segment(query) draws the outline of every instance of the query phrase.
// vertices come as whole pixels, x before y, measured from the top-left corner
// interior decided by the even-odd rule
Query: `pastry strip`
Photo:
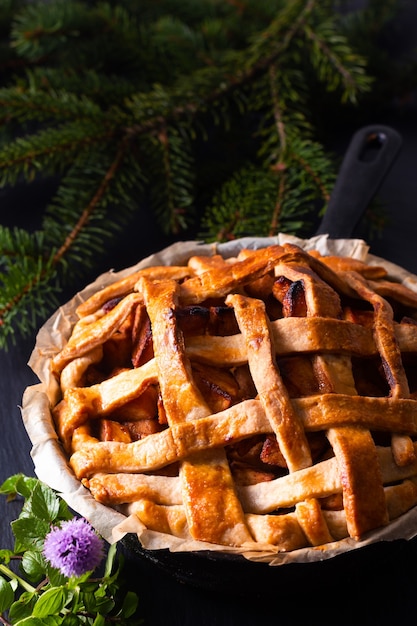
[[[322,498],[342,491],[343,486],[336,457],[332,457],[315,465],[281,477],[272,481],[246,486],[240,486],[238,489],[244,510],[248,512],[261,513],[267,513],[279,508],[288,508],[311,497]],[[417,463],[402,468],[396,465],[390,447],[376,447],[376,453],[380,470],[381,482],[386,485],[417,476]]]
[[[316,352],[346,353],[361,356],[374,356],[377,352],[371,330],[344,320],[320,318],[287,317],[278,319],[270,323],[271,338],[276,353],[282,356],[293,354],[306,354]],[[186,349],[188,358],[210,363],[215,363],[220,366],[232,366],[241,364],[247,361],[247,351],[244,339],[241,334],[223,337],[206,335],[192,336],[186,339]],[[417,351],[417,328],[412,327],[405,330],[399,324],[396,329],[402,348],[412,350],[413,346]]]
[[[271,343],[269,327],[265,311],[265,304],[261,301],[235,294],[227,297],[226,303],[233,307],[241,331],[245,339],[250,370],[258,393],[259,398],[272,429],[276,436],[282,453],[290,471],[296,470],[311,465],[312,461],[311,455],[302,424],[293,408],[289,395],[277,368],[275,357],[275,351]]]
[[[358,540],[369,530],[385,525],[389,521],[382,481],[382,477],[375,445],[370,432],[355,426],[328,430],[328,435],[337,459],[340,478],[343,488],[343,501],[349,535]]]
[[[79,449],[71,457],[71,465],[79,478],[103,471],[113,472],[118,470],[132,472],[155,470],[177,461],[184,459],[188,452],[193,453],[223,446],[225,440],[231,442],[238,441],[257,432],[269,432],[271,428],[259,402],[255,400],[249,400],[241,404],[233,406],[220,413],[196,420],[175,424],[163,431],[131,443],[101,442],[93,447]]]
[[[107,414],[136,397],[150,385],[157,382],[157,370],[155,360],[151,360],[139,368],[125,371],[96,385],[82,388],[70,388],[66,390],[63,400],[53,409],[52,413],[58,432],[66,447],[69,451],[72,432],[87,421],[91,417],[96,417]]]
[[[197,456],[190,455],[180,464],[180,473],[185,510],[191,535],[195,539],[229,545],[239,545],[251,539],[235,489],[229,466],[223,449],[208,450]],[[200,393],[193,382],[190,363],[186,356],[182,334],[176,322],[175,311],[177,300],[178,285],[173,281],[163,281],[155,283],[142,279],[140,287],[143,293],[152,327],[155,358],[158,364],[160,389],[168,423],[172,425],[209,416],[210,412]]]
[[[93,313],[100,308],[106,303],[116,298],[122,298],[134,291],[136,285],[141,277],[146,277],[152,280],[158,280],[170,278],[174,280],[181,280],[190,276],[190,268],[186,266],[151,266],[137,271],[122,279],[118,280],[99,290],[78,306],[76,310],[77,315],[82,318]]]
[[[327,434],[337,459],[343,487],[343,500],[349,534],[357,539],[370,529],[384,525],[388,521],[384,494],[374,442],[368,430],[347,426],[328,429]],[[282,275],[293,281],[300,281],[304,289],[306,317],[342,318],[341,297],[308,266],[301,262],[298,266],[294,264],[282,268]],[[323,355],[319,353],[313,357],[314,368],[317,374],[320,389],[323,393],[334,394],[357,395],[350,357],[346,356]],[[356,280],[348,284],[352,289],[356,289]]]
[[[106,314],[101,317],[91,324],[83,325],[82,332],[74,333],[60,353],[55,356],[52,361],[52,369],[55,373],[59,373],[72,359],[83,355],[105,342],[124,321],[132,311],[132,307],[138,304],[142,301],[142,297],[136,293],[132,293],[122,300]]]
[[[285,248],[277,245],[265,249],[261,249],[243,260],[231,263],[225,268],[217,268],[204,272],[198,276],[188,279],[181,284],[179,291],[179,296],[181,303],[187,305],[200,303],[210,298],[216,298],[225,296],[232,291],[272,271],[279,260],[285,253]]]
[[[403,365],[401,352],[397,343],[393,327],[393,311],[388,302],[369,287],[364,279],[355,273],[347,273],[345,278],[364,300],[369,301],[374,310],[374,331],[375,341],[382,359],[382,363],[390,391],[390,396],[394,398],[408,398],[410,394],[407,377]],[[393,433],[392,440],[394,455],[398,464],[402,465],[416,460],[412,441],[409,436]]]
[[[71,464],[78,478],[84,478],[98,472],[141,472],[154,470],[183,459],[187,452],[194,453],[203,450],[223,446],[225,441],[232,444],[253,435],[270,433],[272,429],[259,400],[250,399],[214,415],[189,422],[176,424],[167,429],[132,443],[100,442],[93,446],[79,448],[71,457]],[[400,424],[407,426],[407,432],[414,432],[417,436],[417,418],[414,400],[400,400],[395,403],[388,398],[371,398],[355,396],[352,407],[351,396],[339,396],[335,394],[325,394],[292,400],[292,404],[307,431],[319,431],[338,427],[359,425],[365,429],[383,432],[390,432]]]
[[[261,543],[261,548],[270,545],[279,547],[279,551],[289,551],[305,547],[307,532],[310,545],[321,545],[333,540],[341,540],[348,536],[346,517],[344,510],[321,510],[316,500],[307,500],[296,506],[296,511],[280,515],[262,515],[251,513],[245,514],[245,520],[256,542]],[[184,507],[178,504],[161,505],[151,500],[142,499],[127,505],[124,510],[127,515],[136,515],[147,527],[156,531],[168,533],[178,537],[187,538],[189,534]],[[417,488],[415,480],[405,480],[399,484],[385,488],[385,494],[390,520],[397,518],[417,503]]]

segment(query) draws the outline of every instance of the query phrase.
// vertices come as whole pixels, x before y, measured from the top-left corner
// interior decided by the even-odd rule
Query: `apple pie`
[[[88,488],[96,501],[136,518],[148,529],[170,536],[223,546],[272,546],[277,551],[292,551],[304,547],[325,545],[348,537],[358,541],[371,532],[386,526],[417,504],[417,293],[390,278],[385,268],[348,258],[308,253],[290,242],[254,250],[244,249],[235,257],[192,256],[185,265],[147,267],[100,289],[77,307],[77,320],[65,346],[52,359],[52,372],[59,384],[60,397],[52,412],[55,426],[75,476]]]

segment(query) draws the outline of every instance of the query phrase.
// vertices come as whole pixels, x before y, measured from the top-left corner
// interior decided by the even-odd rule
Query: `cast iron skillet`
[[[249,561],[242,556],[206,551],[186,553],[173,553],[168,550],[147,550],[141,547],[136,535],[127,535],[121,542],[125,554],[130,563],[136,559],[145,559],[178,581],[204,589],[241,595],[258,593],[259,595],[277,593],[278,585],[282,592],[294,585],[299,578],[300,568],[308,568],[309,585],[320,587],[333,581],[342,564],[345,576],[350,574],[357,581],[359,566],[362,574],[374,571],[382,561],[385,568],[392,559],[398,569],[399,546],[408,542],[379,543],[320,562],[305,564],[288,564],[271,568],[268,564]],[[401,137],[392,127],[373,125],[362,128],[353,136],[346,153],[329,203],[316,234],[328,233],[331,238],[349,238],[353,233],[365,210],[376,193],[399,152],[402,141]]]

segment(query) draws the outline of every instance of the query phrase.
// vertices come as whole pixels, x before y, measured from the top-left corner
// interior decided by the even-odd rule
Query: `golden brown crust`
[[[383,266],[377,265],[370,265],[360,260],[349,257],[333,256],[331,255],[327,256],[323,256],[316,251],[310,251],[309,253],[336,272],[339,273],[346,271],[353,271],[360,274],[367,279],[379,279],[387,277],[387,271]]]
[[[52,360],[52,368],[54,372],[60,373],[63,367],[76,357],[82,356],[103,343],[112,336],[115,331],[122,325],[125,320],[132,312],[132,308],[141,302],[142,298],[138,293],[132,293],[122,300],[112,309],[107,314],[100,317],[92,323],[87,325],[83,324],[79,333],[76,327],[71,337],[61,352]]]
[[[198,540],[229,545],[239,545],[252,539],[246,526],[240,504],[236,494],[229,466],[223,449],[209,449],[196,456],[191,453],[181,462],[179,471],[182,484],[183,500],[191,536]],[[159,383],[168,425],[173,426],[184,422],[197,421],[210,415],[210,410],[193,381],[190,363],[186,355],[183,337],[175,318],[174,311],[177,301],[178,285],[173,281],[162,281],[155,283],[143,279],[141,286],[151,323],[155,357],[158,365],[159,375]],[[218,511],[223,511],[219,520]]]
[[[257,250],[244,250],[234,259],[224,259],[219,255],[191,258],[186,267],[145,269],[99,292],[78,308],[80,318],[65,348],[53,359],[53,371],[60,381],[62,398],[53,410],[57,430],[74,472],[98,501],[135,516],[145,528],[182,539],[222,545],[287,550],[329,544],[349,536],[357,541],[370,531],[382,527],[417,504],[417,296],[408,289],[389,280],[385,269],[340,257],[323,258],[290,244]]]
[[[250,255],[242,260],[232,264],[228,264],[226,268],[215,268],[187,280],[181,284],[179,296],[183,304],[191,304],[200,303],[210,298],[221,298],[240,287],[263,276],[273,270],[279,259],[286,254],[285,248],[277,245],[264,249],[259,250],[257,254]]]
[[[97,291],[77,307],[76,312],[80,318],[90,315],[99,309],[108,302],[114,299],[122,298],[133,292],[136,284],[142,277],[146,277],[152,280],[157,280],[171,278],[174,280],[181,280],[189,276],[190,271],[187,267],[181,266],[153,266],[155,267],[145,268],[131,274],[124,278],[114,282],[102,289]]]
[[[365,532],[384,525],[388,522],[388,518],[382,481],[376,448],[369,431],[361,429],[355,426],[328,430],[328,435],[338,463],[338,470],[342,486],[344,507],[349,535],[358,540]]]
[[[309,466],[312,462],[311,454],[303,428],[293,408],[289,395],[277,368],[274,349],[270,339],[269,323],[265,311],[265,304],[261,301],[235,294],[227,297],[225,302],[233,307],[242,333],[246,342],[248,363],[257,392],[264,411],[271,426],[271,431],[275,433],[282,454],[290,471]]]

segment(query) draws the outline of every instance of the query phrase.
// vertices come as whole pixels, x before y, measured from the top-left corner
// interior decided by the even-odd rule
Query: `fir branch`
[[[53,3],[37,3],[26,6],[24,11],[17,13],[14,19],[11,35],[14,47],[18,54],[33,61],[37,61],[53,56],[64,44],[69,45],[71,41],[77,39],[79,29],[93,31],[94,14],[82,2],[65,2],[65,0],[58,0]],[[99,26],[96,22],[95,26]]]
[[[32,180],[40,170],[43,174],[52,175],[63,172],[77,157],[80,152],[91,149],[91,147],[107,141],[113,137],[114,129],[105,127],[96,119],[94,123],[80,119],[74,122],[69,122],[57,128],[50,127],[32,134],[28,137],[17,137],[14,142],[7,144],[0,152],[0,170],[2,174],[0,178],[0,185],[14,184],[21,174],[28,180]]]
[[[100,184],[90,202],[84,209],[79,219],[71,231],[67,236],[64,242],[52,257],[52,265],[58,264],[72,246],[82,230],[89,221],[98,204],[99,205],[103,198],[109,185],[116,174],[117,170],[121,167],[125,153],[126,137],[120,144],[113,161],[104,176]]]
[[[270,234],[282,230],[303,235],[326,204],[338,164],[318,138],[314,103],[318,100],[341,111],[370,97],[371,71],[377,76],[386,70],[376,64],[377,32],[369,38],[375,14],[379,28],[383,28],[389,16],[372,0],[355,32],[350,19],[336,14],[331,0],[248,0],[243,3],[210,1],[128,0],[105,2],[2,0],[5,10],[0,17],[0,186],[52,176],[57,180],[57,191],[44,210],[40,234],[24,235],[13,230],[0,234],[0,246],[4,243],[2,335],[7,324],[23,330],[29,326],[26,308],[38,318],[46,311],[35,298],[53,301],[63,281],[93,264],[107,245],[148,200],[162,231],[179,237],[194,228],[209,238]],[[35,246],[42,237],[42,249]]]
[[[29,100],[33,97],[46,98],[50,93],[52,98],[63,99],[63,113],[72,111],[73,116],[77,114],[76,107],[78,107],[81,115],[89,114],[88,108],[99,107],[103,109],[109,108],[114,105],[119,105],[129,96],[136,92],[140,85],[124,76],[108,74],[94,68],[84,67],[82,73],[82,81],[80,81],[80,71],[69,67],[65,73],[58,67],[36,67],[27,71],[25,75],[31,95],[26,96]],[[19,85],[17,89],[18,93],[22,93],[23,87]],[[69,99],[70,105],[67,109],[65,105]],[[51,108],[55,115],[54,102]]]
[[[16,228],[10,229],[0,226],[0,282],[1,286],[0,295],[0,347],[6,347],[9,339],[15,340],[17,329],[23,336],[33,329],[39,318],[47,314],[51,306],[56,306],[58,301],[54,293],[54,287],[52,283],[53,273],[53,265],[50,258],[45,257],[44,248],[45,242],[44,233],[37,231],[31,235],[24,230]]]
[[[317,194],[313,192],[313,197],[322,199],[325,206],[330,199],[330,195],[336,180],[335,167],[334,169],[335,161],[323,152],[322,146],[314,142],[305,141],[300,141],[299,146],[295,141],[292,147],[291,159],[300,166],[301,170],[303,170],[310,181],[314,189],[317,190]]]
[[[189,220],[193,198],[194,186],[193,161],[188,140],[184,133],[180,134],[175,128],[162,128],[158,136],[155,140],[158,144],[158,149],[155,155],[159,161],[159,165],[154,161],[149,164],[155,172],[159,167],[161,171],[160,184],[151,191],[151,201],[153,209],[160,220],[165,232],[178,234],[187,226],[184,217],[187,213]]]
[[[267,236],[273,234],[274,220],[286,229],[281,218],[282,209],[280,193],[285,183],[285,174],[268,171],[251,165],[247,165],[233,175],[214,196],[212,203],[202,219],[201,234],[206,241],[223,241],[251,235],[255,227],[260,236]]]
[[[345,38],[334,27],[334,23],[326,21],[314,29],[306,23],[305,30],[307,39],[312,42],[311,55],[311,61],[317,72],[319,80],[326,84],[328,90],[333,91],[343,86],[342,102],[347,100],[355,103],[358,91],[368,91],[372,84],[372,79],[366,75],[364,59],[352,53]]]
[[[158,132],[165,124],[185,118],[189,121],[196,115],[225,100],[238,90],[243,89],[254,80],[267,72],[270,67],[285,50],[296,35],[300,27],[304,24],[306,17],[314,8],[315,0],[291,3],[291,11],[286,6],[285,17],[279,14],[270,27],[259,35],[249,49],[239,53],[227,53],[223,67],[207,67],[197,70],[193,75],[193,92],[188,92],[189,78],[181,77],[171,89],[166,90],[158,84],[151,93],[134,95],[127,103],[137,119],[141,118],[144,110],[159,111],[156,115],[144,119],[131,129],[136,135],[145,132]],[[292,24],[284,38],[280,39],[281,32],[288,23]],[[237,73],[234,68],[244,66]],[[294,19],[295,8],[299,10]],[[184,92],[187,96],[184,102]]]
[[[281,152],[285,152],[287,140],[286,139],[286,133],[285,124],[283,120],[283,115],[277,87],[277,68],[273,63],[269,69],[269,81],[271,93],[272,107],[272,112],[279,144]]]
[[[52,203],[47,207],[43,224],[47,244],[51,250],[55,250],[53,258],[61,272],[74,274],[90,266],[101,253],[105,241],[109,241],[122,227],[128,216],[138,210],[137,198],[143,191],[144,178],[136,160],[132,157],[129,136],[124,136],[114,150],[108,151],[105,155],[95,152],[80,155],[68,173],[64,178]],[[79,184],[81,173],[88,174]]]
[[[255,230],[261,236],[272,236],[281,232],[297,232],[301,234],[308,232],[313,213],[312,207],[317,204],[322,210],[328,201],[336,178],[334,163],[330,156],[325,154],[321,146],[317,143],[292,137],[287,145],[285,161],[279,159],[268,171],[262,167],[246,166],[228,180],[214,197],[203,218],[201,235],[208,241],[233,239],[237,237],[250,236]]]
[[[0,88],[0,105],[2,113],[0,120],[8,123],[13,120],[21,124],[28,122],[46,122],[52,119],[56,122],[75,119],[77,118],[90,121],[100,116],[101,111],[98,105],[91,100],[84,96],[80,96],[64,91],[56,92],[51,89],[47,92],[29,88],[26,92],[20,87]],[[28,76],[30,82],[30,75]]]

